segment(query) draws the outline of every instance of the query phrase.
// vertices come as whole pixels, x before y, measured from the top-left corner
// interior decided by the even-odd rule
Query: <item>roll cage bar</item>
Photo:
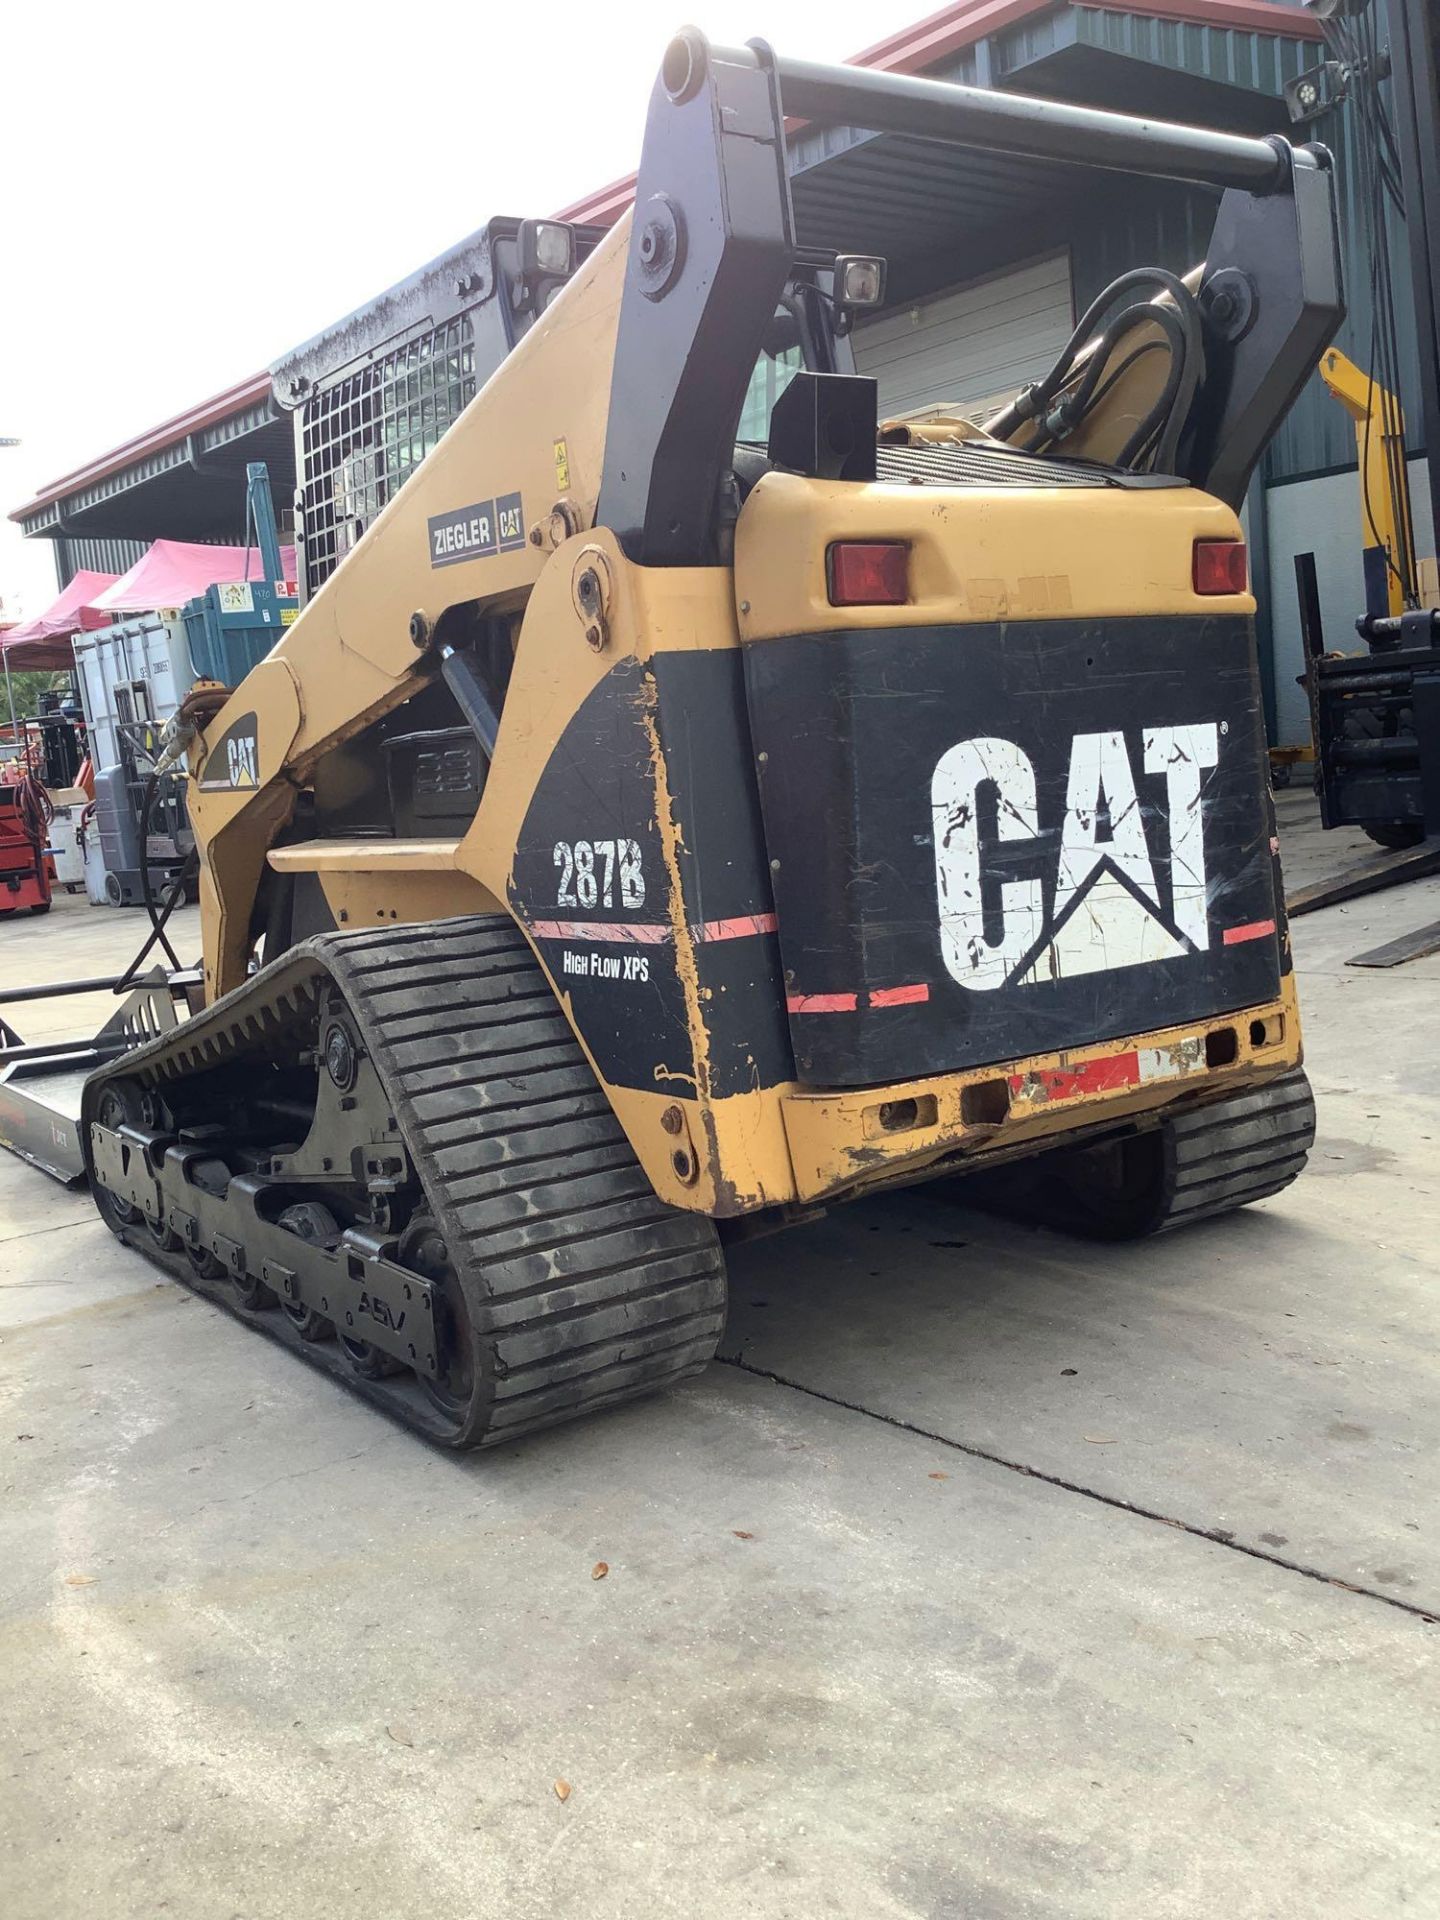
[[[616,349],[597,520],[613,529],[631,558],[650,565],[714,565],[719,558],[716,504],[732,464],[735,428],[751,377],[798,260],[786,160],[785,115],[1031,158],[1051,159],[1219,188],[1222,195],[1199,291],[1207,373],[1187,430],[1181,476],[1239,508],[1254,466],[1343,316],[1333,178],[1326,150],[930,80],[780,58],[760,40],[742,49],[712,48],[701,33],[687,28],[667,47],[647,116]]]

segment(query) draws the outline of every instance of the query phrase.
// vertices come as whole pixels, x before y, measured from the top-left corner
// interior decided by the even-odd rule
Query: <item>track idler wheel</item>
[[[340,1224],[330,1209],[318,1202],[306,1201],[292,1204],[279,1215],[277,1224],[310,1246],[332,1245],[341,1236]],[[283,1300],[280,1305],[301,1339],[308,1342],[324,1341],[335,1337],[336,1327],[331,1319],[313,1308]]]
[[[268,1308],[276,1308],[280,1302],[280,1296],[254,1273],[231,1273],[230,1282],[234,1288],[234,1297],[248,1313],[262,1313]]]
[[[402,1364],[370,1343],[340,1333],[339,1344],[349,1366],[360,1378],[375,1380],[390,1377],[403,1371]]]
[[[138,1120],[141,1102],[138,1090],[130,1082],[119,1080],[104,1087],[96,1113],[97,1123],[109,1131]],[[112,1232],[121,1234],[125,1228],[137,1226],[143,1217],[138,1207],[121,1199],[96,1179],[92,1184],[97,1207]]]
[[[250,1312],[262,1312],[278,1305],[278,1295],[258,1277],[247,1272],[243,1274],[231,1273],[230,1277],[238,1304]]]
[[[420,1374],[420,1385],[436,1409],[459,1430],[467,1423],[480,1375],[474,1337],[464,1297],[446,1243],[431,1214],[417,1211],[398,1244],[397,1263],[421,1274],[437,1288],[436,1329],[440,1342],[440,1370],[434,1378]]]

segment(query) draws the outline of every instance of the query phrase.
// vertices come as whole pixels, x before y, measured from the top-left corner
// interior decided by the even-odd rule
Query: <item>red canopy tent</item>
[[[107,621],[112,614],[126,614],[182,607],[212,584],[262,578],[262,560],[257,548],[206,545],[161,539],[155,541],[129,571],[96,596],[92,604]],[[281,558],[287,580],[295,578],[295,548],[282,547]]]
[[[117,576],[81,569],[45,612],[0,634],[0,646],[6,667],[15,670],[69,669],[73,664],[71,638],[75,632],[110,625],[111,615],[94,609],[94,598],[113,584]]]

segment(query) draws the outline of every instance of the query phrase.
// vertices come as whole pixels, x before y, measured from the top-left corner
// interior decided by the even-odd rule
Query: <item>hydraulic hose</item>
[[[1110,359],[1126,335],[1147,324],[1162,331],[1172,364],[1161,395],[1124,444],[1114,464],[1129,467],[1147,459],[1166,471],[1173,467],[1203,367],[1203,333],[1197,302],[1179,277],[1165,269],[1138,268],[1119,276],[1087,308],[1048,374],[1025,389],[987,425],[990,433],[1007,440],[1029,420],[1040,423],[1034,444],[1037,452],[1058,444],[1081,424],[1147,347],[1143,347],[1108,372]],[[1131,305],[1112,317],[1095,339],[1093,330],[1122,293],[1139,286],[1157,287],[1169,296],[1170,305],[1153,299]],[[1088,344],[1091,351],[1077,378],[1077,360]]]
[[[55,812],[48,793],[32,771],[26,770],[16,784],[16,808],[20,823],[27,837],[42,854],[48,842],[49,828]]]
[[[182,964],[166,936],[165,926],[176,905],[182,900],[199,864],[198,848],[191,848],[178,877],[170,884],[163,902],[156,902],[149,868],[148,847],[150,821],[161,777],[153,771],[147,780],[141,806],[140,829],[141,856],[140,871],[142,900],[151,924],[151,933],[116,983],[113,990],[117,995],[126,991],[135,979],[149,954],[158,942],[174,971],[182,971]]]

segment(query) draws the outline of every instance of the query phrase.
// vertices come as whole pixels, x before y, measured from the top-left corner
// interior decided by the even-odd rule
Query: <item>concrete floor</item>
[[[1440,880],[1301,920],[1294,931],[1323,1136],[1305,1180],[1278,1200],[1164,1242],[1107,1252],[997,1224],[925,1191],[876,1201],[735,1255],[725,1360],[683,1391],[476,1460],[442,1457],[155,1273],[106,1234],[87,1202],[0,1155],[0,1900],[5,1920],[338,1916],[851,1916],[969,1920],[1440,1915],[1437,1719],[1440,1136],[1440,958],[1381,973],[1346,970],[1345,957],[1440,915]],[[139,941],[140,918],[71,904],[0,932],[0,979],[105,970]],[[1280,797],[1292,884],[1348,861],[1298,793]],[[15,1018],[29,1036],[73,1028],[75,1006]]]

